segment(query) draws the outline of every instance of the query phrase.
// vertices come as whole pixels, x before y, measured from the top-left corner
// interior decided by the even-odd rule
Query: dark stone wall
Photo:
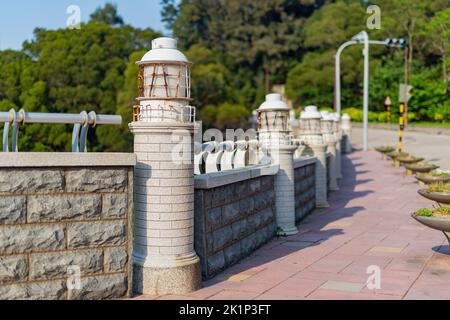
[[[298,222],[312,212],[315,208],[315,169],[316,165],[315,163],[296,168],[294,172],[295,178],[295,200],[296,218],[296,222]]]
[[[223,270],[239,261],[270,240],[276,234],[275,208],[274,176],[263,176],[256,178],[242,181],[210,189],[195,189],[195,223],[194,227],[195,237],[195,249],[201,261],[203,279],[208,279],[213,277]]]

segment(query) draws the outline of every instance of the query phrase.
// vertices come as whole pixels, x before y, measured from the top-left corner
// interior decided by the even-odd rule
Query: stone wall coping
[[[100,167],[131,166],[135,166],[136,162],[136,155],[132,153],[63,153],[59,152],[51,153],[43,153],[25,152],[21,153],[10,152],[6,153],[0,153],[0,168],[39,167]]]
[[[294,169],[295,169],[309,165],[317,162],[317,158],[313,156],[305,156],[307,157],[302,157],[294,159]]]
[[[206,174],[198,175],[195,176],[195,189],[210,189],[242,181],[260,177],[263,176],[268,176],[277,174],[279,170],[279,165],[272,164],[268,165],[261,165],[249,167],[218,172]]]

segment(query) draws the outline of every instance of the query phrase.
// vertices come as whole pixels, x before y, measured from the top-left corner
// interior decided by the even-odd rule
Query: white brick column
[[[331,154],[329,164],[328,170],[329,174],[329,185],[328,187],[330,191],[335,191],[339,190],[338,184],[337,181],[337,155],[336,142],[328,142],[327,145],[327,151]]]
[[[199,259],[194,250],[194,180],[193,157],[193,124],[158,122],[132,122],[130,128],[135,137],[134,142],[134,151],[137,156],[137,163],[134,175],[135,186],[134,191],[134,238],[133,261],[134,284],[135,292],[152,295],[173,294],[181,294],[190,292],[200,288],[201,283]],[[178,151],[185,151],[184,159],[178,159]]]
[[[293,159],[294,153],[298,146],[281,145],[281,146],[269,150],[275,164],[279,164],[279,171],[275,177],[274,186],[275,184],[276,206],[276,218],[278,229],[279,227],[278,234],[287,236],[299,233],[295,224],[295,192],[294,163]]]
[[[315,185],[316,203],[316,207],[321,208],[329,207],[327,199],[328,194],[327,177],[326,152],[327,146],[324,144],[320,145],[312,145],[311,148],[313,151],[314,155],[317,159],[315,170]]]
[[[336,144],[336,161],[337,175],[337,179],[342,179],[342,167],[341,169],[342,163],[342,135],[340,125],[340,119],[339,115],[336,113],[333,115],[335,116],[334,123],[334,132],[337,143]]]
[[[324,142],[327,144],[327,151],[331,154],[329,163],[329,167],[327,168],[329,175],[329,182],[328,189],[331,191],[335,191],[339,190],[337,179],[338,175],[337,160],[337,149],[336,147],[337,141],[333,131],[333,124],[334,120],[332,114],[322,111],[322,117],[321,124]]]
[[[341,126],[343,134],[345,141],[345,153],[350,153],[352,152],[351,139],[351,120],[348,114],[344,114],[341,119]]]

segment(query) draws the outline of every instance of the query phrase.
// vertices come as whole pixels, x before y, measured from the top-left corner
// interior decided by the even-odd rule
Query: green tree
[[[432,51],[436,52],[441,58],[442,64],[442,73],[444,82],[449,82],[450,77],[449,76],[448,66],[450,57],[449,55],[450,49],[450,8],[446,9],[438,12],[431,18],[429,22],[423,23],[421,35],[425,38],[430,45]]]
[[[91,21],[95,21],[97,23],[104,23],[113,26],[120,25],[120,26],[124,24],[123,17],[119,16],[117,10],[117,6],[110,3],[106,3],[104,7],[101,7],[97,8],[95,12],[91,14],[90,19],[91,17]]]
[[[215,53],[210,50],[199,45],[193,45],[186,53],[188,58],[194,65],[191,72],[191,83],[192,89],[191,95],[194,100],[193,104],[200,109],[206,105],[217,105],[227,100],[227,80],[229,76],[228,69],[219,62]]]

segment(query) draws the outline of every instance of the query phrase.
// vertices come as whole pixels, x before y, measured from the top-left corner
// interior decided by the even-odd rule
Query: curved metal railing
[[[79,114],[64,114],[42,113],[30,113],[26,112],[22,109],[17,113],[13,108],[8,112],[0,112],[0,122],[4,122],[4,126],[2,142],[2,148],[3,152],[9,152],[9,132],[12,125],[12,133],[11,150],[14,152],[18,152],[18,135],[20,126],[30,123],[49,124],[73,124],[74,126],[72,134],[72,152],[87,152],[87,148],[86,144],[87,140],[87,134],[90,127],[94,127],[98,125],[120,125],[122,122],[122,117],[117,115],[98,115],[93,111],[89,113],[84,111]]]

